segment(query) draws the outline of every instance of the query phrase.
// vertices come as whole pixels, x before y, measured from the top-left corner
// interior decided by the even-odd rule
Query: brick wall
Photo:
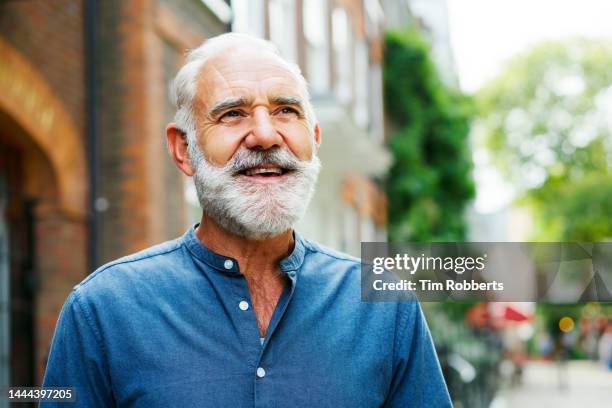
[[[84,78],[84,60],[82,35],[83,31],[82,16],[82,2],[78,0],[29,0],[27,1],[16,1],[0,2],[0,36],[11,44],[23,54],[47,81],[57,95],[65,104],[66,109],[71,115],[78,128],[82,131],[84,124],[84,112],[83,108],[84,96],[83,82]]]

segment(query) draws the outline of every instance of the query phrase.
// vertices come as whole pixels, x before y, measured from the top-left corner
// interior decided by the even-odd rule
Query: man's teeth
[[[245,174],[248,176],[251,176],[259,174],[276,174],[281,175],[282,173],[282,169],[278,168],[255,168],[253,169],[248,169]]]

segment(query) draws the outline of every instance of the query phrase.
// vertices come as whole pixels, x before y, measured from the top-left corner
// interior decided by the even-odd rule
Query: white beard
[[[266,150],[251,150],[241,146],[223,168],[216,166],[207,161],[195,139],[189,138],[188,151],[194,171],[193,177],[199,201],[204,213],[229,232],[251,240],[260,240],[278,235],[288,230],[302,218],[313,195],[321,164],[314,150],[310,161],[301,161],[286,148],[277,148]],[[260,183],[256,181],[249,181],[247,177],[235,175],[245,168],[258,166],[263,164],[273,164],[293,170],[276,183]]]

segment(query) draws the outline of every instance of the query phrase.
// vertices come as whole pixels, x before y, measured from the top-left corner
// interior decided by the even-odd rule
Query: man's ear
[[[181,130],[177,126],[174,122],[167,125],[166,132],[167,145],[169,153],[174,162],[183,173],[188,176],[192,176],[194,172],[193,170],[191,161],[187,152],[187,145],[188,143],[186,134]]]
[[[321,143],[320,127],[318,123],[316,123],[313,128],[314,142],[316,147],[319,148]]]

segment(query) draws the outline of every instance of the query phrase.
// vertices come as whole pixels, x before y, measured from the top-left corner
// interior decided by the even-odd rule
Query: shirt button
[[[263,367],[258,367],[256,373],[256,374],[258,378],[262,378],[265,377],[266,373]]]
[[[244,301],[239,302],[239,308],[244,311],[248,310],[249,306],[248,302],[243,300]]]
[[[225,259],[224,265],[225,269],[229,269],[228,270],[232,268],[233,266],[233,261],[229,259],[227,259],[226,261]]]

